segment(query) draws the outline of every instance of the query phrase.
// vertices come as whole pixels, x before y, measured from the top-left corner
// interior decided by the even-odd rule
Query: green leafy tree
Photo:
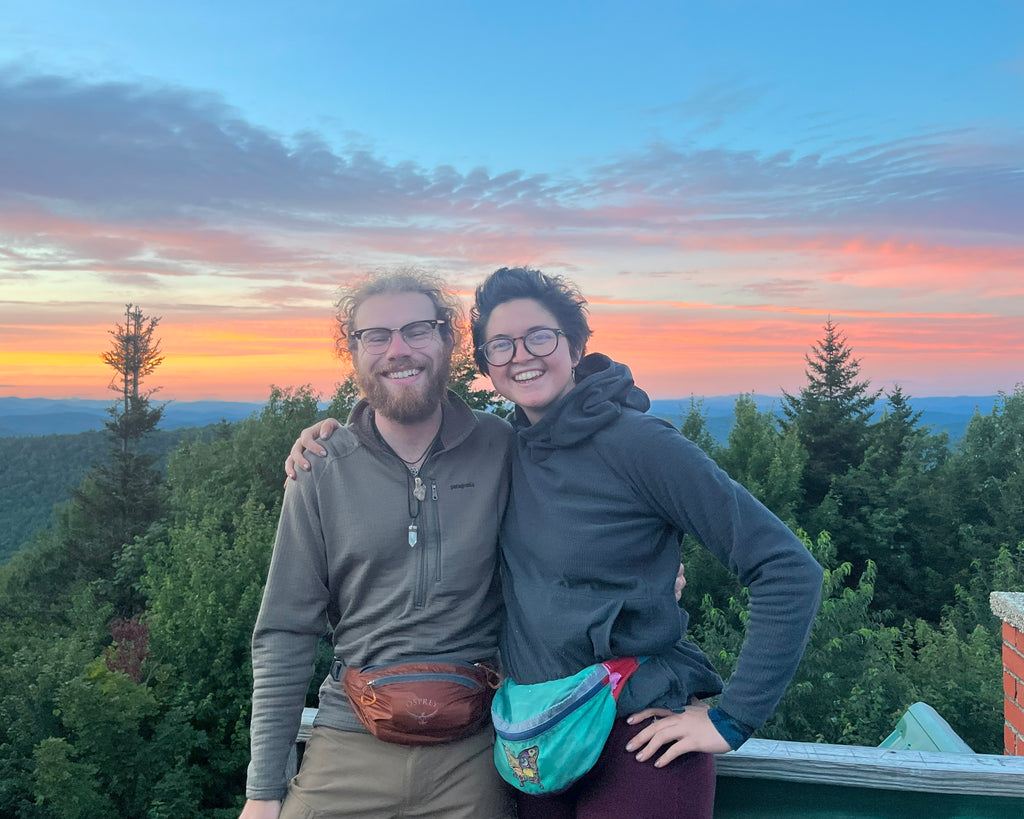
[[[920,618],[904,628],[902,652],[897,661],[899,668],[913,687],[915,701],[922,701],[931,705],[972,749],[979,753],[998,754],[1002,752],[1003,730],[1003,679],[998,629],[993,631],[979,624],[963,635],[955,625],[955,617],[947,615],[937,627]]]
[[[795,430],[808,455],[802,481],[804,493],[804,511],[814,509],[825,497],[835,476],[844,474],[849,468],[860,463],[867,444],[867,429],[879,391],[870,391],[870,382],[858,380],[860,364],[835,323],[829,318],[824,326],[825,337],[812,347],[812,354],[805,355],[807,383],[796,396],[784,391],[781,425],[785,431]]]
[[[883,742],[912,703],[922,701],[932,705],[973,749],[980,753],[999,753],[1002,741],[1002,681],[998,626],[977,625],[981,602],[967,590],[960,589],[956,606],[948,607],[938,627],[919,619],[897,626],[886,625],[871,605],[879,569],[870,561],[854,584],[850,562],[838,562],[829,533],[822,533],[815,541],[803,540],[824,568],[823,599],[804,657],[792,682],[771,719],[757,733],[766,738],[874,746]],[[725,678],[733,671],[744,637],[749,602],[747,590],[741,589],[720,606],[708,593],[702,601],[702,614],[692,634]],[[1024,542],[1014,551],[1004,549],[998,559],[980,570],[1007,589],[1024,588]]]
[[[503,417],[510,416],[514,408],[497,393],[490,389],[477,387],[476,383],[481,377],[470,349],[464,346],[457,349],[452,357],[451,372],[448,387],[459,396],[473,409],[491,412]]]
[[[231,811],[242,797],[249,751],[248,720],[252,684],[250,642],[273,545],[284,480],[282,461],[298,431],[319,417],[317,396],[306,387],[291,391],[273,388],[267,406],[214,441],[185,444],[167,465],[172,511],[165,528],[155,529],[135,544],[144,553],[146,569],[140,585],[148,602],[149,654],[146,679],[161,703],[183,718],[181,730],[191,745],[177,774],[191,785],[194,809]],[[353,397],[350,385],[341,384],[333,403],[338,414],[345,418]]]
[[[356,375],[352,372],[347,375],[345,379],[337,384],[335,393],[328,405],[323,417],[334,417],[342,423],[347,421],[349,413],[359,398],[359,390]]]
[[[803,540],[824,568],[823,599],[805,655],[790,686],[769,722],[757,733],[760,737],[801,741],[876,745],[890,732],[902,709],[912,701],[912,686],[893,667],[890,659],[898,642],[899,630],[882,627],[870,610],[876,568],[869,563],[855,585],[847,585],[853,570],[849,563],[836,563],[835,550],[827,533],[822,533],[816,541]],[[699,626],[694,629],[694,636],[725,678],[732,673],[743,640],[750,595],[745,589],[730,598],[726,607],[716,606],[710,596],[705,598]]]
[[[162,703],[185,716],[193,743],[188,752],[190,780],[195,784],[197,806],[229,808],[244,791],[244,770],[249,757],[247,719],[252,682],[249,644],[262,593],[277,516],[250,498],[234,513],[231,531],[222,530],[220,513],[170,529],[163,546],[155,548],[143,586],[152,604],[146,621],[150,631],[151,658],[148,671],[148,682]]]
[[[77,678],[98,655],[107,639],[106,622],[113,612],[113,607],[98,600],[92,588],[86,587],[69,599],[60,619],[41,615],[46,603],[19,612],[8,612],[0,620],[0,782],[0,816],[21,818],[54,815],[37,810],[34,774],[39,763],[37,753],[41,753],[57,762],[62,754],[70,763],[76,761],[77,753],[73,747],[50,744],[38,752],[36,747],[49,738],[64,742],[70,734],[60,715],[62,687],[70,680]],[[77,794],[78,782],[69,784],[69,789]],[[4,599],[6,589],[0,589],[0,599]],[[80,760],[88,768],[91,760]],[[48,780],[56,786],[61,779]],[[83,804],[93,804],[87,798]]]
[[[736,400],[734,407],[734,423],[729,433],[727,446],[719,450],[716,459],[719,465],[779,517],[793,522],[802,497],[801,480],[808,454],[803,448],[795,431],[782,432],[774,412],[759,412],[752,395],[742,393]]]
[[[101,816],[115,816],[119,814],[112,799],[104,792],[98,776],[101,767],[92,761],[80,761],[74,747],[64,738],[49,737],[37,745],[34,752],[35,805],[48,815],[57,819],[90,819]]]
[[[944,609],[944,618],[954,625],[960,635],[969,634],[976,626],[981,625],[997,636],[1001,631],[1001,620],[991,612],[990,599],[991,592],[1024,592],[1024,540],[1013,546],[1001,546],[992,561],[972,559],[966,583],[957,585],[954,592],[955,602]],[[994,643],[998,649],[1002,643]]]
[[[68,736],[60,739],[68,753],[58,761],[82,760],[71,765],[87,765],[95,770],[88,779],[99,797],[115,806],[115,810],[100,815],[144,815],[148,777],[140,777],[142,760],[152,757],[153,747],[147,741],[146,735],[159,708],[151,689],[136,684],[123,673],[109,671],[102,657],[90,663],[82,674],[64,682],[57,691],[57,713]],[[44,783],[58,779],[60,768],[42,766],[37,748],[37,805],[52,801],[57,797]],[[52,748],[52,738],[40,744]]]
[[[95,658],[78,677],[62,680],[57,689],[55,714],[61,722],[59,735],[45,738],[34,748],[34,806],[47,810],[46,816],[161,816],[160,806],[173,810],[162,815],[195,816],[189,802],[196,802],[196,788],[190,785],[189,770],[182,765],[197,742],[196,734],[184,723],[177,709],[163,710],[152,687],[138,684],[122,671],[111,671],[104,657]],[[34,816],[33,811],[25,810],[22,815]]]

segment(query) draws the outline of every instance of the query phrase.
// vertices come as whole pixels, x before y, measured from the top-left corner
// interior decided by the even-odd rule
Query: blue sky
[[[329,390],[339,364],[330,358],[329,303],[336,283],[369,267],[410,262],[445,271],[465,292],[498,265],[526,263],[574,277],[592,300],[596,347],[633,363],[640,383],[659,396],[793,389],[803,380],[803,356],[829,315],[839,322],[874,383],[903,383],[911,394],[991,393],[1018,383],[1024,340],[1024,3],[583,2],[498,4],[465,2],[80,4],[44,2],[7,4],[0,58],[0,185],[0,351],[0,392],[28,397],[58,380],[84,395],[102,374],[97,355],[125,300],[163,317],[169,347],[164,372],[181,396],[262,398],[268,385],[310,382]],[[57,325],[74,353],[45,346]],[[233,362],[231,378],[207,358]]]
[[[505,5],[476,2],[241,2],[156,4],[133,2],[72,3],[45,1],[12,4],[1,54],[9,64],[84,80],[152,83],[214,93],[252,122],[286,135],[312,129],[336,145],[361,144],[391,159],[533,173],[575,172],[660,141],[764,152],[831,152],[953,128],[988,127],[1012,140],[1024,122],[1024,8],[1020,2],[858,2],[529,2]]]

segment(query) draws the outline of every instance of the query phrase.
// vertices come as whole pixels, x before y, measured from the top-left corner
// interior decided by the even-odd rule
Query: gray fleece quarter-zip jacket
[[[472,411],[451,392],[445,398],[438,441],[418,473],[426,490],[423,501],[415,499],[411,472],[384,443],[375,429],[373,410],[364,402],[357,403],[346,425],[323,443],[328,456],[313,459],[310,473],[300,473],[286,490],[270,567],[252,642],[254,688],[251,725],[251,753],[246,792],[248,799],[282,799],[287,792],[286,765],[299,725],[320,636],[330,633],[336,657],[350,668],[414,657],[476,661],[495,658],[502,607],[496,572],[498,529],[507,504],[509,424],[494,415]],[[351,712],[341,687],[329,675],[321,686],[316,724],[355,732],[363,729]],[[416,524],[415,546],[410,546],[409,524]]]

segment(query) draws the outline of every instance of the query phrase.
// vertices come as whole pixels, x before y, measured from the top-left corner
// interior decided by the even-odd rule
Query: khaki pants
[[[495,770],[493,762],[493,733],[489,727],[466,739],[434,745],[407,746],[383,742],[367,734],[314,726],[308,741],[299,772],[292,780],[279,819],[341,819],[346,816],[367,819],[404,819],[408,817],[443,817],[447,819],[504,819],[515,816],[510,791]]]

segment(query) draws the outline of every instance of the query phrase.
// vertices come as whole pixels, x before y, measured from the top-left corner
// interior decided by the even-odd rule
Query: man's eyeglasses
[[[365,351],[370,354],[377,354],[385,352],[389,348],[394,333],[400,333],[405,343],[413,349],[419,349],[424,347],[430,342],[437,327],[446,324],[445,320],[431,319],[411,322],[399,328],[367,328],[355,331],[351,334],[362,346]]]
[[[521,337],[514,338],[506,337],[497,337],[481,345],[477,349],[481,350],[489,365],[498,367],[508,365],[515,356],[516,342],[521,340],[526,351],[530,354],[537,357],[545,357],[551,355],[557,347],[559,337],[564,335],[563,330],[552,328],[540,328],[533,330]]]

